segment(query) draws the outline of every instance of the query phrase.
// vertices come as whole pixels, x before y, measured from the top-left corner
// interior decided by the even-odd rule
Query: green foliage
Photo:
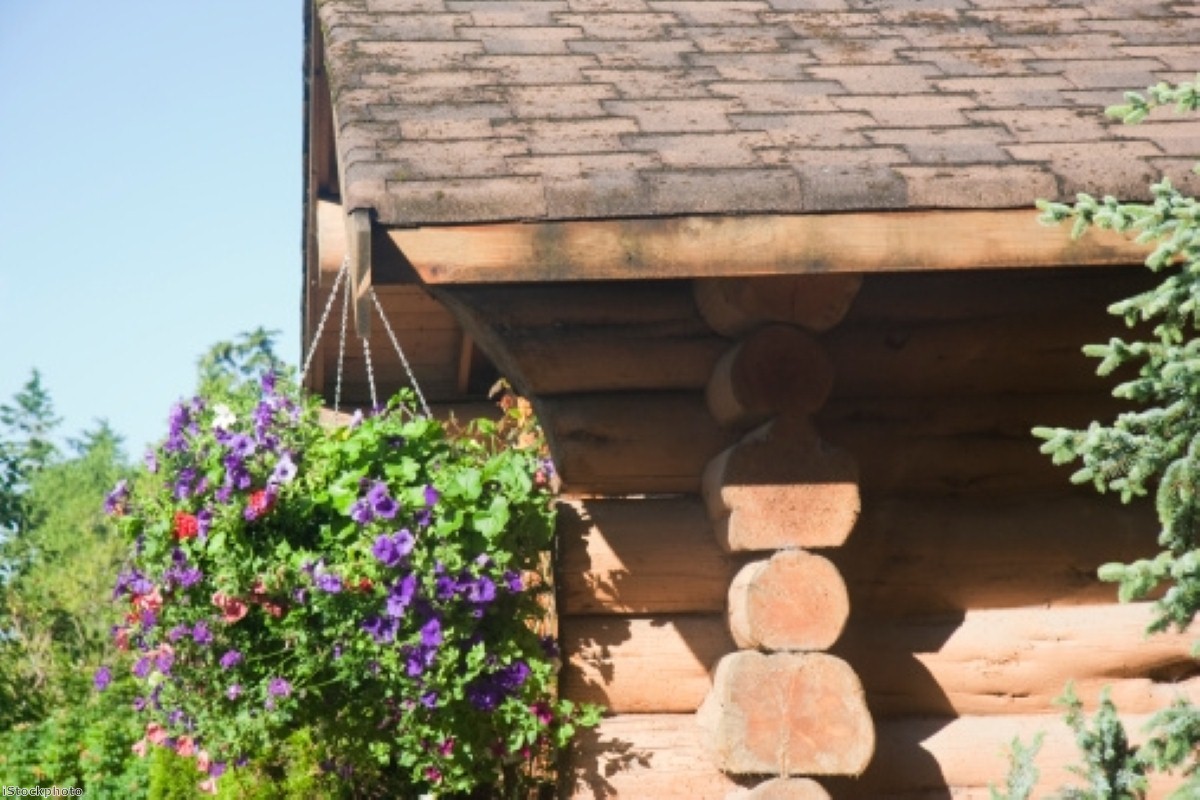
[[[79,697],[51,710],[38,720],[18,724],[0,733],[0,785],[30,786],[51,784],[84,788],[88,797],[141,797],[146,795],[149,780],[146,761],[132,757],[130,748],[141,735],[141,727],[128,711],[135,689],[132,679],[124,678],[113,683],[104,695]]]
[[[1200,339],[1194,335],[1200,324],[1200,211],[1196,200],[1181,195],[1166,179],[1152,187],[1153,201],[1147,204],[1123,203],[1109,196],[1100,201],[1082,194],[1074,205],[1039,202],[1044,223],[1073,220],[1073,235],[1078,236],[1092,227],[1136,233],[1138,241],[1155,245],[1146,266],[1166,276],[1156,288],[1113,305],[1109,312],[1124,318],[1129,326],[1152,326],[1148,336],[1128,341],[1120,338],[1085,348],[1085,354],[1101,359],[1097,372],[1106,376],[1119,369],[1137,369],[1137,376],[1118,385],[1113,395],[1133,401],[1141,409],[1123,413],[1109,425],[1094,423],[1085,430],[1037,427],[1033,434],[1045,440],[1041,448],[1056,464],[1081,463],[1071,481],[1093,484],[1099,492],[1116,491],[1125,502],[1153,492],[1161,526],[1159,556],[1130,563],[1105,565],[1100,577],[1119,583],[1122,600],[1142,599],[1166,584],[1151,630],[1186,629],[1200,608],[1200,422]],[[1172,102],[1184,109],[1196,108],[1195,86],[1187,83],[1179,87],[1157,86],[1150,89],[1150,101],[1131,93],[1129,105],[1109,109],[1111,114],[1135,121],[1157,104]]]
[[[998,790],[994,787],[989,787],[990,800],[1030,800],[1032,793],[1040,774],[1034,761],[1043,743],[1044,735],[1039,733],[1027,748],[1017,738],[1010,743],[1009,762],[1009,769],[1004,790]]]
[[[1165,587],[1149,630],[1187,629],[1200,607],[1200,336],[1200,205],[1164,180],[1153,186],[1150,204],[1123,203],[1109,196],[1099,200],[1082,193],[1074,205],[1039,201],[1043,223],[1072,222],[1072,236],[1078,237],[1093,227],[1135,234],[1138,242],[1154,246],[1145,266],[1164,277],[1154,289],[1111,305],[1109,312],[1122,318],[1142,338],[1113,338],[1109,343],[1084,347],[1085,354],[1101,360],[1097,370],[1101,376],[1136,367],[1137,375],[1119,384],[1113,394],[1139,405],[1139,410],[1122,413],[1108,426],[1094,421],[1086,430],[1035,428],[1034,435],[1044,440],[1041,450],[1057,464],[1081,463],[1071,481],[1092,484],[1099,492],[1116,491],[1124,502],[1153,493],[1160,527],[1158,555],[1129,564],[1107,564],[1099,570],[1101,579],[1119,583],[1122,602],[1144,599]],[[1200,710],[1182,699],[1153,717],[1147,727],[1148,740],[1140,747],[1133,746],[1106,692],[1090,723],[1070,686],[1061,701],[1083,758],[1074,771],[1086,785],[1063,789],[1057,797],[1067,800],[1140,800],[1146,796],[1149,775],[1160,772],[1180,772],[1186,779],[1173,798],[1200,797]],[[1200,109],[1195,83],[1151,86],[1148,97],[1129,92],[1125,103],[1106,112],[1128,123],[1138,123],[1157,106],[1174,104],[1180,112]],[[1032,767],[1032,756],[1017,743],[1009,785]]]
[[[30,378],[13,398],[12,403],[0,405],[0,539],[7,532],[12,533],[24,527],[27,512],[25,496],[33,476],[52,462],[57,452],[51,437],[60,420],[54,416],[53,406],[50,396],[42,385],[40,373],[34,369]]]
[[[198,385],[197,394],[202,397],[217,398],[243,393],[254,388],[260,375],[273,374],[286,379],[293,373],[292,368],[279,358],[276,352],[275,338],[279,332],[258,328],[240,333],[235,339],[215,343],[198,361]]]
[[[89,449],[32,473],[21,499],[25,526],[0,543],[0,559],[7,571],[0,603],[0,731],[18,722],[33,722],[52,710],[86,697],[93,671],[110,650],[105,620],[112,577],[123,555],[123,544],[102,509],[105,493],[124,471],[116,437],[103,425],[80,444]]]
[[[486,786],[511,794],[550,775],[554,755],[581,725],[596,724],[599,711],[554,699],[558,662],[534,626],[546,616],[548,587],[542,577],[553,528],[549,464],[527,404],[513,403],[501,424],[480,420],[460,430],[414,414],[409,398],[395,399],[386,410],[329,430],[317,424],[315,404],[300,402],[297,389],[268,379],[253,393],[242,387],[223,399],[197,397],[172,409],[169,432],[144,476],[113,491],[109,502],[131,547],[128,566],[118,578],[116,594],[125,609],[114,633],[144,688],[138,704],[147,734],[138,749],[154,744],[173,749],[209,773],[209,786],[244,755],[262,775],[326,780],[319,771],[297,768],[314,760],[306,749],[278,747],[307,736],[325,769],[351,779],[356,790],[406,796],[420,791],[470,792]],[[168,760],[155,769],[164,797],[173,796],[176,772]]]
[[[1102,696],[1099,707],[1089,724],[1082,706],[1072,687],[1068,686],[1058,703],[1066,707],[1066,721],[1075,734],[1076,741],[1083,758],[1083,765],[1071,768],[1073,772],[1085,780],[1085,787],[1064,788],[1059,795],[1063,800],[1139,800],[1144,797],[1147,786],[1146,772],[1137,750],[1129,744],[1127,733],[1107,692]]]

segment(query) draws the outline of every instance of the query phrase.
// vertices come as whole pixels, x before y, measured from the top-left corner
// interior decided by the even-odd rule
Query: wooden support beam
[[[1093,231],[1073,242],[1065,229],[1039,226],[1034,209],[991,211],[927,211],[606,220],[391,229],[388,233],[425,282],[430,284],[720,277],[843,272],[850,273],[1135,264],[1143,260],[1149,249],[1114,233]]]
[[[350,262],[349,266],[351,298],[356,333],[360,339],[368,339],[370,335],[372,306],[370,295],[372,288],[372,226],[369,210],[357,209],[350,212],[346,217],[346,231],[347,251]]]
[[[847,589],[837,569],[825,558],[798,549],[778,551],[771,558],[749,563],[740,570],[729,589],[728,622],[734,639],[740,648],[774,650],[827,650],[837,640],[845,625],[850,611]]]
[[[1047,735],[1036,761],[1041,773],[1034,796],[1040,798],[1065,785],[1078,785],[1080,780],[1065,768],[1079,759],[1074,737],[1059,714],[948,718],[910,717],[879,720],[875,730],[876,752],[865,772],[859,777],[821,777],[829,795],[840,800],[988,800],[988,785],[1001,786],[1008,768],[1007,749],[1015,737],[1028,744],[1041,731]],[[631,714],[606,718],[594,729],[579,732],[567,765],[567,796],[577,800],[600,798],[653,798],[657,800],[731,800],[759,781],[725,775],[715,767],[694,714]],[[1154,781],[1149,797],[1160,800],[1181,781],[1178,777]],[[1124,720],[1135,741],[1145,739],[1140,733],[1148,717],[1132,715]]]
[[[589,392],[703,388],[718,358],[728,347],[727,341],[713,333],[699,316],[686,283],[649,282],[630,286],[613,283],[445,287],[438,292],[457,312],[479,345],[524,394],[537,396]]]
[[[761,653],[754,651],[739,651],[723,657],[714,672],[712,690],[697,715],[718,766],[735,775],[858,775],[866,768],[875,746],[874,728],[864,700],[862,687],[849,664],[823,653]]]

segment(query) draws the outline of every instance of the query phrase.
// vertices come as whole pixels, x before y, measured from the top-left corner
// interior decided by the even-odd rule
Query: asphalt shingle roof
[[[1022,207],[1039,197],[1070,198],[1080,191],[1139,199],[1163,173],[1184,184],[1200,147],[1200,117],[1178,117],[1165,109],[1138,127],[1105,120],[1101,109],[1159,80],[1192,80],[1200,69],[1200,3],[1133,0],[454,0],[319,0],[319,14],[335,108],[343,201],[349,208],[373,208],[385,225],[416,225],[700,214],[798,213],[893,209]]]

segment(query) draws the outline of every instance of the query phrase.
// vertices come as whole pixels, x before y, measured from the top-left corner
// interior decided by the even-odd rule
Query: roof
[[[1163,173],[1182,184],[1200,147],[1199,124],[1164,111],[1138,127],[1105,120],[1102,108],[1158,80],[1190,80],[1200,68],[1200,7],[1193,3],[1134,0],[442,0],[319,0],[318,10],[333,105],[343,207],[371,209],[385,226],[417,226],[511,221],[890,210],[1028,207],[1037,197],[1068,198],[1081,191],[1137,199]]]

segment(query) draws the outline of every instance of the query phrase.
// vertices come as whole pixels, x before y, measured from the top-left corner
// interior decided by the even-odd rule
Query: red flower
[[[250,495],[248,503],[247,516],[251,520],[259,518],[270,510],[273,503],[274,497],[265,490],[257,490]]]
[[[190,514],[183,512],[176,512],[174,520],[175,524],[174,529],[174,537],[178,540],[183,540],[193,538],[197,536],[199,531],[198,521],[195,515]]]

